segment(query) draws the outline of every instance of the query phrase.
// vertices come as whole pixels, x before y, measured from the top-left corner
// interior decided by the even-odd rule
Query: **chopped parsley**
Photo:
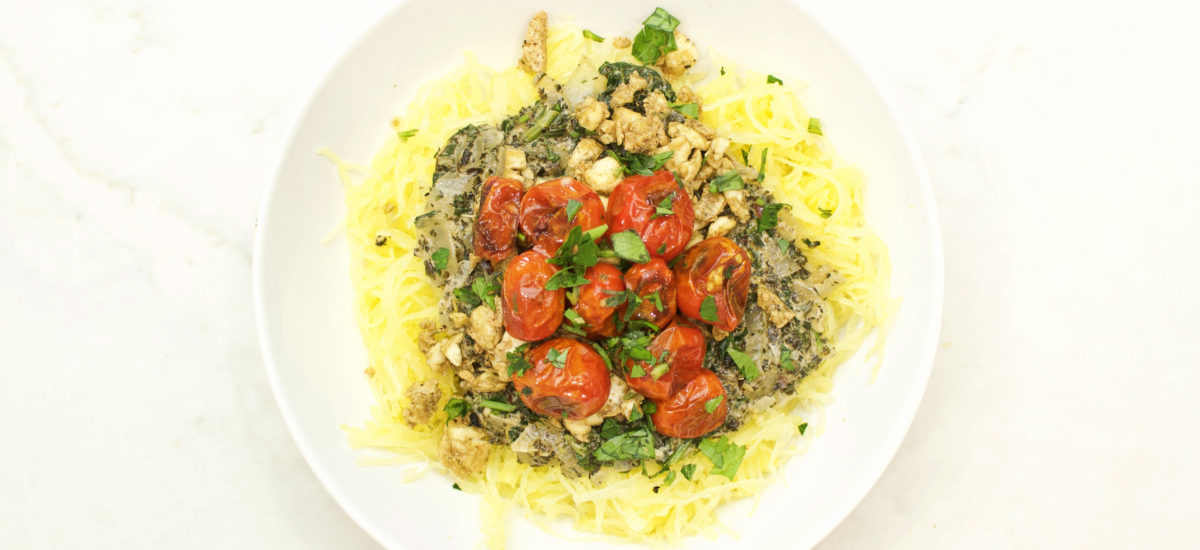
[[[672,215],[674,214],[672,207],[672,201],[674,197],[674,193],[672,193],[666,197],[656,205],[656,210],[652,218],[662,217]]]
[[[765,179],[765,174],[766,164],[769,148],[763,148],[761,155],[760,164],[760,168],[757,177],[758,181],[761,182]]]
[[[680,471],[685,478],[690,481],[692,480],[696,469],[696,464],[688,464],[681,467]]]
[[[510,376],[518,376],[523,374],[527,371],[532,368],[532,364],[525,358],[524,354],[529,344],[522,344],[522,345],[507,353],[506,358],[508,365],[507,371]]]
[[[415,136],[418,132],[418,129],[413,128],[415,129],[411,129],[397,132],[397,135],[401,141],[404,141],[411,137]]]
[[[723,394],[715,397],[705,402],[704,407],[706,413],[712,414],[719,406],[724,398]]]
[[[448,264],[450,251],[446,247],[442,247],[432,253],[431,258],[435,268],[439,271],[445,270]]]
[[[781,350],[780,359],[780,365],[785,369],[789,371],[794,371],[795,367],[794,363],[791,357],[792,350],[785,348]]]
[[[695,119],[699,117],[699,106],[695,103],[672,103],[671,106],[674,110],[688,117]]]
[[[624,173],[634,175],[642,175],[647,176],[651,175],[662,167],[669,159],[673,157],[674,152],[670,150],[665,151],[652,155],[648,155],[637,153],[630,153],[615,151],[610,149],[607,154],[618,161],[621,165]]]
[[[718,321],[717,309],[714,296],[708,296],[701,302],[700,313],[702,319],[710,323],[717,323]]]
[[[551,291],[566,288],[570,288],[584,285],[589,282],[585,277],[576,270],[570,269],[562,269],[550,277],[544,285],[546,289]]]
[[[634,57],[644,65],[651,65],[657,62],[661,56],[678,49],[674,38],[674,32],[680,21],[661,8],[657,8],[643,23],[643,28],[636,36],[633,42],[631,52]]]
[[[789,248],[792,243],[783,238],[778,238],[777,242],[781,251],[782,252],[786,252]]]
[[[770,203],[763,207],[762,212],[757,221],[757,229],[764,232],[774,229],[778,224],[778,212],[787,205],[781,203]]]
[[[546,262],[562,268],[549,278],[545,284],[546,290],[555,290],[585,285],[589,282],[584,275],[586,269],[597,264],[601,251],[595,241],[601,237],[607,229],[607,225],[601,225],[585,232],[578,226],[573,226],[561,246],[552,258]]]
[[[782,85],[783,81],[773,75],[768,74],[766,82],[769,84],[775,83],[776,84]]]
[[[452,485],[452,489],[460,491],[462,491],[461,487],[456,483],[455,483],[453,484]]]
[[[631,370],[630,375],[633,378],[639,378],[647,375],[642,365],[638,363],[635,363]]]
[[[565,209],[567,222],[572,222],[578,212],[581,208],[583,204],[579,201],[574,199],[568,199]]]
[[[500,285],[494,280],[488,277],[479,277],[472,282],[470,288],[459,288],[454,291],[455,297],[461,301],[473,307],[477,306],[481,303],[486,303],[492,310],[496,310],[495,299],[495,293],[500,290]]]
[[[798,426],[799,432],[802,435],[804,435],[808,426],[808,423],[803,423]]]
[[[759,368],[750,355],[730,346],[726,348],[726,352],[738,367],[747,381],[752,381],[758,377],[761,373]]]
[[[645,414],[648,415],[654,414],[658,408],[654,402],[643,402],[642,409]]]
[[[810,248],[814,248],[820,246],[821,242],[819,241],[813,241],[807,238],[803,238],[802,241],[806,246]]]
[[[699,444],[699,449],[709,460],[713,465],[712,474],[721,475],[733,480],[745,454],[747,448],[730,442],[727,436],[721,436],[718,440],[706,439]]]
[[[466,414],[470,408],[470,404],[464,400],[459,398],[450,398],[444,407],[444,409],[448,416],[447,421],[449,421]]]
[[[575,325],[583,325],[585,322],[581,315],[573,309],[569,309],[564,312],[564,317],[571,323]]]
[[[551,347],[547,354],[546,359],[550,364],[559,369],[564,368],[568,352],[569,351],[564,351]]]
[[[626,230],[612,235],[611,238],[614,252],[621,258],[636,263],[645,263],[650,260],[650,256],[643,241],[639,235],[632,230]]]
[[[823,208],[819,208],[820,213],[820,217],[825,218],[823,219],[828,219],[832,216],[833,212],[832,210],[827,209]]]
[[[511,412],[517,409],[515,405],[509,403],[485,399],[480,401],[479,405],[484,407],[503,412]]]
[[[604,42],[604,38],[587,29],[582,29],[582,36],[587,39],[597,42]]]
[[[652,435],[645,427],[618,434],[605,441],[593,454],[596,460],[603,462],[622,460],[654,459],[655,455]]]
[[[810,118],[808,125],[808,132],[814,134],[819,135],[823,135],[823,131],[822,124],[819,118]]]
[[[717,193],[732,190],[743,189],[745,185],[742,176],[735,170],[731,170],[714,178],[710,183],[709,188],[710,192]]]

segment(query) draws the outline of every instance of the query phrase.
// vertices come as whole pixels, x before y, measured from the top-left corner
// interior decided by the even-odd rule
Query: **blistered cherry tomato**
[[[491,177],[483,185],[480,205],[474,230],[474,253],[478,256],[494,263],[498,263],[517,253],[516,240],[521,200],[524,193],[524,186],[514,179]]]
[[[655,366],[646,361],[629,360],[626,365],[625,376],[630,388],[652,400],[664,400],[674,393],[677,379],[687,380],[687,371],[700,368],[704,359],[706,348],[705,335],[696,327],[676,322],[656,335],[647,349],[657,359],[662,357],[665,368],[660,366],[657,379]],[[632,376],[636,370],[641,376]]]
[[[651,256],[670,261],[683,251],[692,234],[694,218],[693,204],[689,195],[679,184],[669,170],[660,170],[649,176],[634,175],[623,180],[611,193],[608,204],[609,235],[631,229],[640,235]]]
[[[519,255],[509,263],[505,270],[502,285],[502,306],[505,329],[516,338],[527,341],[535,341],[550,337],[562,322],[565,302],[565,291],[561,289],[550,291],[545,288],[546,283],[559,269],[547,262],[548,257],[538,251],[528,251]]]
[[[589,282],[579,288],[579,298],[573,309],[583,320],[585,324],[584,328],[589,338],[610,337],[617,336],[616,317],[619,313],[619,307],[606,305],[614,298],[614,294],[619,294],[624,290],[625,285],[621,271],[615,266],[605,263],[599,263],[585,270],[584,276]]]
[[[513,377],[512,381],[522,400],[530,409],[540,414],[562,417],[565,411],[567,419],[578,420],[598,412],[606,402],[610,389],[610,374],[603,359],[591,346],[570,338],[554,338],[534,348],[526,358],[533,367],[523,373]]]
[[[716,374],[704,368],[685,370],[676,376],[676,391],[668,399],[656,401],[656,411],[652,414],[651,419],[657,431],[664,435],[681,438],[696,438],[711,432],[723,424],[728,412],[727,395]],[[706,405],[719,398],[711,413],[706,409]]]
[[[533,249],[553,257],[573,226],[577,226],[586,231],[605,223],[605,211],[599,196],[586,184],[570,178],[560,178],[535,185],[526,192],[520,204],[520,228],[534,248]],[[567,207],[570,200],[579,201],[580,207],[571,220],[567,219]]]
[[[676,287],[674,274],[661,258],[652,258],[648,263],[634,265],[624,274],[625,288],[643,299],[629,320],[643,320],[654,324],[660,329],[666,326],[674,319],[676,312]]]
[[[708,323],[727,332],[734,330],[742,320],[747,300],[752,267],[749,255],[737,244],[725,237],[714,237],[702,241],[687,251],[674,270],[678,295],[678,307],[680,312],[690,318]],[[710,307],[705,307],[704,302],[711,296]]]

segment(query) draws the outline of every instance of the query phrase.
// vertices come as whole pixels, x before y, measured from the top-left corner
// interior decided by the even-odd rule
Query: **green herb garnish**
[[[819,208],[820,214],[819,212],[820,217],[825,218],[823,219],[828,219],[832,216],[833,212],[832,210],[821,208]]]
[[[786,252],[792,243],[783,238],[778,238],[777,242],[781,251],[782,252]]]
[[[448,417],[447,420],[449,421],[466,414],[470,408],[470,404],[464,400],[459,398],[450,398],[444,407],[444,411],[446,412]]]
[[[695,472],[696,468],[696,464],[688,464],[681,467],[680,470],[682,474],[687,480],[691,481]]]
[[[655,456],[652,435],[645,427],[619,434],[605,441],[593,454],[596,460],[603,462],[622,460],[653,459]]]
[[[441,271],[445,270],[448,264],[450,252],[448,248],[442,247],[432,253],[431,258],[437,271]]]
[[[761,373],[760,369],[749,355],[731,346],[726,348],[726,352],[738,367],[747,381],[751,381],[757,378]]]
[[[724,399],[724,395],[719,395],[705,402],[704,407],[706,413],[712,414],[719,406]]]
[[[587,39],[597,42],[604,42],[605,39],[589,30],[583,28],[582,32],[582,36]]]
[[[674,110],[688,117],[695,119],[699,117],[699,106],[695,103],[672,103],[671,106]]]
[[[765,179],[765,171],[767,158],[769,149],[764,147],[761,154],[760,164],[760,168],[757,177],[758,181],[761,182]]]
[[[415,129],[411,129],[403,131],[398,131],[397,135],[403,142],[409,138],[414,136],[418,133],[418,129],[413,128]]]
[[[581,208],[583,204],[579,201],[574,199],[568,199],[565,209],[567,222],[570,223],[575,217],[578,212]]]
[[[742,176],[735,170],[731,170],[714,178],[710,183],[709,188],[710,192],[716,193],[731,190],[743,189],[745,185]]]
[[[712,474],[721,475],[733,480],[745,454],[747,448],[730,442],[727,436],[721,436],[718,440],[706,439],[699,444],[699,449],[710,461],[713,465]]]
[[[568,352],[569,351],[562,351],[552,347],[547,353],[546,360],[552,365],[557,368],[564,368]]]
[[[819,118],[810,118],[808,125],[808,132],[814,134],[819,135],[823,135],[823,131],[822,124]]]
[[[480,406],[503,412],[511,412],[515,410],[516,406],[509,403],[484,399],[479,402]]]
[[[780,359],[780,365],[785,369],[789,371],[795,371],[795,366],[791,357],[792,350],[785,348],[781,350]]]
[[[615,159],[620,163],[625,174],[649,176],[661,168],[669,159],[673,157],[674,152],[670,150],[665,151],[652,155],[648,155],[637,153],[629,153],[611,150],[606,151],[609,156]]]
[[[774,229],[778,224],[778,212],[787,205],[781,203],[773,203],[765,205],[757,221],[757,229],[764,232]]]
[[[799,432],[802,436],[804,435],[806,430],[808,426],[808,423],[804,423],[798,426]]]
[[[525,358],[524,354],[529,344],[522,344],[522,345],[507,353],[506,358],[508,364],[507,371],[510,377],[522,375],[534,366]]]
[[[716,323],[719,321],[717,313],[717,308],[714,297],[710,295],[703,300],[700,309],[700,314],[702,319],[710,323]]]
[[[645,263],[650,260],[650,256],[641,237],[632,230],[626,230],[612,235],[611,238],[614,252],[621,258],[636,263]]]
[[[657,62],[661,56],[678,49],[674,38],[674,32],[680,21],[661,8],[657,8],[643,23],[643,28],[636,36],[632,45],[631,54],[640,62],[645,65],[651,65]]]
[[[783,81],[780,79],[772,75],[768,74],[766,82],[769,84],[773,83],[782,85]]]
[[[655,214],[652,215],[652,219],[659,217],[665,217],[674,214],[672,207],[672,201],[674,197],[674,192],[672,194],[666,197],[656,205],[656,209]]]

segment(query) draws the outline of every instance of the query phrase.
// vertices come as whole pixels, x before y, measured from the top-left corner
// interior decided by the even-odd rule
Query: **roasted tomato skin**
[[[483,185],[480,205],[474,229],[474,254],[493,263],[498,263],[517,253],[516,243],[520,206],[524,191],[523,185],[516,180],[505,178],[491,177]]]
[[[537,251],[528,251],[519,255],[509,263],[505,270],[502,285],[502,304],[504,324],[507,331],[517,338],[526,341],[535,341],[547,338],[558,328],[562,321],[565,302],[565,291],[561,289],[551,291],[544,288],[546,283],[559,269],[547,262],[547,256]]]
[[[606,263],[599,263],[585,270],[584,276],[589,282],[579,288],[579,299],[572,309],[581,316],[585,323],[585,330],[589,338],[605,338],[618,336],[616,321],[620,311],[618,307],[605,305],[614,293],[619,294],[625,287],[622,273],[617,267]]]
[[[660,170],[649,176],[636,175],[625,178],[610,194],[608,205],[609,235],[631,229],[641,236],[651,256],[670,261],[681,253],[692,235],[694,216],[693,204],[689,194],[675,179],[669,170]],[[670,197],[672,214],[657,215],[659,203]]]
[[[687,380],[687,372],[701,367],[706,351],[706,342],[704,334],[697,327],[676,322],[656,335],[647,349],[656,358],[667,352],[666,360],[669,366],[667,371],[655,380],[652,374],[652,367],[645,361],[628,361],[625,366],[625,378],[631,389],[652,400],[665,400],[676,391],[676,379]],[[631,371],[635,364],[641,365],[644,376],[633,377]]]
[[[580,226],[584,232],[605,223],[605,210],[600,197],[586,184],[570,178],[560,178],[535,185],[528,190],[520,202],[520,227],[534,249],[552,257],[561,245],[573,226]],[[566,207],[571,199],[581,202],[581,206],[573,219],[568,223]]]
[[[629,320],[644,320],[654,324],[661,329],[669,324],[675,318],[677,293],[674,273],[661,258],[652,258],[648,263],[635,265],[626,272],[624,278],[626,289],[644,299],[632,315]],[[658,308],[656,303],[646,298],[656,293],[663,308]]]
[[[540,345],[530,351],[527,359],[532,366],[529,370],[513,377],[512,381],[523,402],[533,411],[541,414],[559,417],[566,413],[568,419],[578,420],[598,412],[607,400],[611,385],[609,372],[603,359],[591,346],[570,338],[555,338]],[[551,349],[567,354],[560,367],[548,360]]]
[[[744,250],[730,239],[723,237],[713,237],[700,242],[687,251],[682,260],[675,267],[678,309],[684,315],[692,319],[708,323],[724,331],[734,331],[743,318],[747,301],[752,268],[750,257]],[[717,323],[704,320],[701,314],[702,304],[707,296],[713,296],[716,307]]]
[[[667,399],[655,401],[657,409],[650,417],[657,431],[666,436],[682,438],[696,438],[712,432],[724,423],[728,412],[728,399],[717,375],[711,371],[703,368],[696,368],[679,372],[676,377],[676,391]],[[711,413],[705,410],[705,404],[719,396],[725,396]]]

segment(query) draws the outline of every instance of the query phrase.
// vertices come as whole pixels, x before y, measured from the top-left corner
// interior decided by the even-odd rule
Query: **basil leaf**
[[[456,288],[453,292],[456,299],[472,308],[479,306],[481,302],[481,300],[478,295],[469,288]]]
[[[652,459],[655,457],[652,436],[647,429],[642,428],[619,434],[605,441],[593,454],[597,461],[606,462],[624,460]]]
[[[762,232],[773,230],[778,224],[778,211],[787,206],[782,203],[772,203],[763,207],[763,209],[757,221],[757,230]]]
[[[757,378],[761,373],[760,369],[749,355],[730,346],[726,348],[726,352],[742,372],[744,377],[747,381],[751,381]]]
[[[573,199],[568,199],[565,209],[566,213],[566,219],[568,223],[572,221],[582,206],[582,203],[580,201]]]
[[[822,124],[819,118],[810,118],[808,125],[808,132],[814,134],[819,135],[823,135],[823,131]]]
[[[716,475],[721,475],[733,480],[746,452],[746,447],[729,442],[728,436],[722,436],[717,440],[704,440],[699,445],[700,450],[710,461],[714,466],[711,472]]]
[[[568,352],[569,351],[563,351],[552,347],[548,350],[546,359],[550,364],[559,369],[564,368]]]
[[[486,277],[481,277],[474,280],[471,286],[471,290],[482,302],[487,304],[492,310],[496,310],[495,297],[495,293],[500,290],[500,285],[493,279]]]
[[[671,106],[674,110],[688,117],[695,119],[699,117],[699,106],[695,103],[672,103]]]
[[[648,155],[637,153],[629,153],[610,150],[606,153],[621,164],[624,173],[648,176],[661,168],[669,159],[673,157],[674,152],[669,150],[653,155]]]
[[[448,416],[448,421],[452,420],[460,416],[465,415],[470,408],[470,404],[464,400],[459,398],[450,398],[444,407],[444,409]]]
[[[614,252],[621,258],[636,263],[645,263],[650,260],[650,256],[643,241],[640,236],[632,230],[627,230],[611,235]]]
[[[681,24],[679,20],[660,7],[656,7],[655,11],[643,22],[644,26],[667,32],[672,32]]]
[[[716,193],[731,190],[743,189],[745,185],[742,176],[735,170],[731,170],[714,178],[710,183],[709,188],[710,192]]]
[[[703,300],[700,309],[700,314],[702,319],[710,323],[716,323],[719,321],[717,313],[717,309],[714,297],[710,295]]]
[[[599,432],[602,439],[610,439],[620,434],[621,432],[621,426],[612,418],[607,418],[601,427]]]
[[[442,247],[432,253],[431,258],[437,271],[442,271],[446,269],[448,263],[450,251],[446,247]]]
[[[795,366],[791,358],[792,349],[785,348],[781,350],[780,359],[780,365],[786,370],[791,371],[795,371]]]

